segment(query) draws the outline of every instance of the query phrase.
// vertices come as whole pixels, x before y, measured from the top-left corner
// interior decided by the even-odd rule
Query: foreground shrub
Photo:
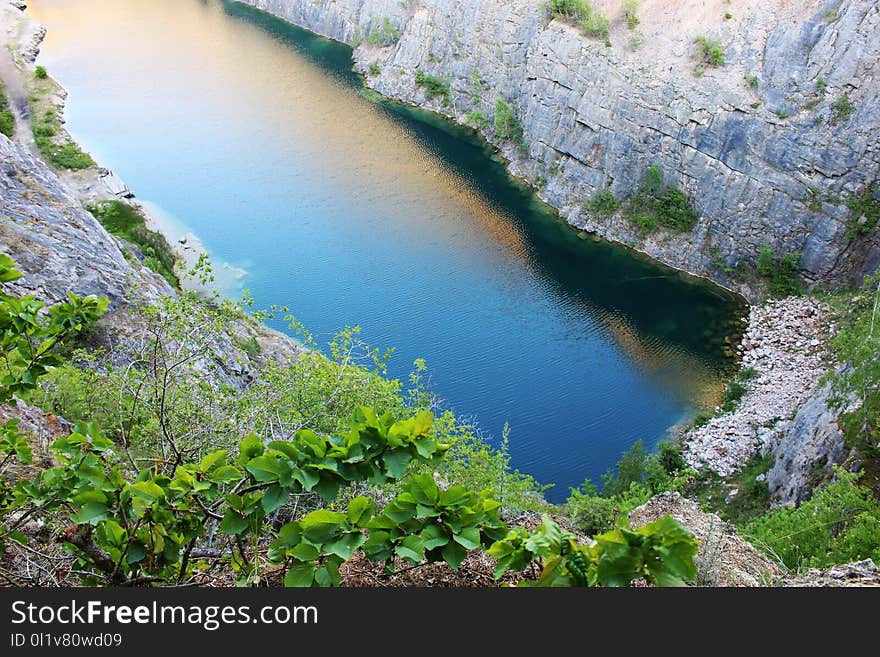
[[[755,544],[780,559],[786,566],[796,571],[812,568],[824,568],[832,565],[867,559],[880,560],[880,504],[869,488],[858,484],[859,476],[836,468],[834,481],[817,489],[812,499],[795,508],[788,507],[768,512],[748,523],[743,533]]]

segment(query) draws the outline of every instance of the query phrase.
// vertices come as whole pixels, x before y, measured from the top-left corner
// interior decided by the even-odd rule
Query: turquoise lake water
[[[403,379],[417,357],[427,360],[432,390],[459,415],[472,418],[493,442],[509,422],[512,465],[556,486],[547,496],[558,502],[587,477],[597,480],[637,438],[652,446],[670,426],[716,401],[731,364],[723,355],[724,342],[745,310],[738,300],[721,290],[652,263],[622,247],[582,239],[531,192],[511,179],[486,145],[473,134],[426,113],[375,98],[351,69],[350,49],[234,3],[211,0],[34,0],[29,11],[50,30],[38,61],[69,90],[68,130],[101,164],[116,171],[142,199],[168,217],[175,231],[197,234],[217,263],[229,263],[242,277],[227,277],[230,295],[247,287],[260,305],[283,304],[322,342],[346,325],[360,325],[363,338],[375,347],[395,349],[388,372]]]

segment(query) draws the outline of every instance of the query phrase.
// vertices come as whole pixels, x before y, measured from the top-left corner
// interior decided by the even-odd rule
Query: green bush
[[[632,483],[641,483],[644,479],[648,456],[642,440],[637,440],[628,450],[623,453],[614,470],[610,471],[603,475],[602,494],[608,496],[614,496],[629,489]]]
[[[875,182],[865,187],[861,194],[851,196],[846,203],[851,212],[850,218],[847,224],[847,236],[852,238],[869,234],[880,222],[880,184]]]
[[[34,75],[38,79],[46,79],[48,76],[46,69],[41,65],[36,65]]]
[[[594,11],[588,18],[581,21],[579,25],[583,33],[588,36],[601,40],[610,47],[610,22],[606,17]]]
[[[696,222],[697,214],[691,205],[688,197],[683,191],[675,187],[670,187],[661,194],[655,201],[653,205],[659,224],[677,231],[684,232],[691,230]]]
[[[60,125],[54,110],[50,107],[40,116],[33,112],[32,123],[32,131],[37,148],[46,160],[55,168],[77,170],[92,167],[95,163],[91,156],[80,149],[78,145],[69,140],[59,143],[53,139],[59,132]]]
[[[723,412],[732,412],[747,390],[746,385],[735,379],[728,382],[723,393],[721,408]]]
[[[90,155],[81,150],[79,146],[70,140],[59,144],[53,141],[48,137],[42,135],[48,133],[45,126],[34,124],[35,142],[39,150],[49,163],[55,167],[61,169],[75,170],[86,169],[96,164]]]
[[[393,25],[388,16],[381,16],[378,20],[374,17],[371,21],[370,25],[370,29],[363,42],[371,45],[383,47],[391,45],[397,42],[400,38],[400,33]]]
[[[622,201],[615,196],[610,190],[604,189],[596,193],[590,200],[588,204],[588,209],[595,214],[602,217],[609,218],[615,214],[622,204]]]
[[[832,385],[833,396],[831,406],[840,413],[838,422],[843,432],[846,445],[855,448],[863,460],[871,464],[867,469],[872,472],[880,472],[880,357],[880,333],[877,329],[878,313],[880,306],[880,277],[876,275],[866,277],[859,291],[847,301],[846,311],[839,313],[838,330],[832,342],[835,359],[847,366],[838,369],[829,377]],[[853,404],[854,399],[860,403]]]
[[[497,98],[496,103],[494,121],[496,133],[501,139],[505,139],[517,143],[521,143],[523,138],[523,130],[520,122],[515,115],[511,107],[501,98]]]
[[[548,7],[551,15],[573,25],[577,25],[585,35],[603,40],[608,44],[609,30],[610,23],[607,18],[594,10],[589,0],[550,0]]]
[[[855,112],[855,106],[849,98],[845,94],[838,97],[831,105],[833,112],[832,123],[836,124],[849,118]]]
[[[706,411],[701,411],[696,414],[692,420],[694,427],[700,427],[704,426],[714,417],[713,413]]]
[[[675,488],[675,478],[687,468],[679,447],[669,442],[661,442],[653,455],[647,453],[640,439],[628,450],[623,453],[616,467],[603,476],[603,486],[600,493],[590,480],[586,480],[579,489],[572,489],[565,508],[572,525],[580,531],[590,534],[608,530],[620,521],[624,520],[632,510],[648,501],[652,496]]]
[[[145,219],[140,209],[117,199],[87,206],[87,208],[104,227],[107,231],[138,246],[145,257],[144,264],[167,280],[172,287],[179,288],[180,284],[174,272],[176,257],[171,247],[163,235],[146,227]]]
[[[375,62],[371,62],[368,68],[370,75],[375,76],[380,75],[381,71],[380,66]]]
[[[55,136],[56,130],[52,125],[43,123],[33,126],[33,133],[36,138],[46,138]]]
[[[437,97],[442,97],[444,104],[449,104],[451,97],[451,90],[448,82],[437,77],[425,74],[421,69],[417,69],[415,76],[416,85],[423,88],[428,99],[433,99]]]
[[[686,232],[692,229],[697,220],[698,216],[687,195],[677,187],[666,185],[660,167],[652,164],[647,170],[643,178],[639,193],[629,198],[624,211],[624,216],[638,227],[643,235],[651,232],[660,226],[679,232]]]
[[[645,484],[633,483],[627,490],[612,496],[599,495],[591,482],[587,479],[580,489],[571,489],[571,493],[566,503],[566,509],[570,522],[578,531],[592,535],[612,529],[619,520],[624,520],[632,510],[648,501],[652,495],[650,490]]]
[[[3,85],[0,82],[0,132],[6,136],[12,138],[15,126],[15,119],[10,109]]]
[[[867,559],[880,560],[880,503],[869,488],[859,484],[859,476],[837,468],[834,475],[835,480],[818,488],[811,499],[796,508],[786,507],[766,513],[748,523],[743,533],[753,544],[779,559],[792,570],[801,571],[810,568],[824,568],[832,565]]]
[[[658,165],[654,164],[647,168],[641,184],[641,193],[656,198],[662,194],[666,187],[661,168]]]
[[[477,109],[478,110],[473,110],[466,115],[466,123],[477,128],[483,128],[489,126],[489,121],[488,117],[484,111]]]
[[[777,257],[770,245],[764,245],[759,250],[759,254],[755,264],[756,269],[759,275],[766,279],[769,293],[774,297],[782,297],[801,294],[801,286],[798,274],[800,270],[799,264],[800,258],[800,253],[795,252],[782,255]]]
[[[702,35],[695,38],[696,50],[696,57],[700,63],[713,67],[719,67],[725,65],[725,57],[723,48],[719,41],[710,38]]]
[[[589,0],[550,0],[549,7],[552,16],[577,24],[581,21],[589,18],[592,13],[592,8]]]
[[[624,0],[621,9],[621,13],[629,30],[633,31],[640,24],[640,20],[637,14],[638,8],[638,0]]]

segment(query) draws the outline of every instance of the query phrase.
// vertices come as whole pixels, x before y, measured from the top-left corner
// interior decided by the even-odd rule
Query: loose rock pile
[[[799,408],[818,388],[819,381],[831,365],[828,342],[834,331],[828,309],[814,299],[803,297],[791,297],[781,300],[772,300],[751,309],[748,328],[738,349],[742,353],[741,368],[754,368],[757,375],[745,384],[748,389],[733,412],[715,417],[702,427],[694,428],[684,435],[685,459],[690,465],[698,469],[707,467],[722,476],[730,475],[742,467],[759,448],[766,454],[781,439],[789,423]]]
[[[880,569],[871,559],[842,565],[836,565],[824,570],[810,570],[806,573],[796,578],[783,580],[783,585],[790,587],[847,587],[880,586]]]

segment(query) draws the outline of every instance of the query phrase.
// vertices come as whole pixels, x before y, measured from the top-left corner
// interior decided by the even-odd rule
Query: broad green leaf
[[[655,549],[662,559],[663,566],[662,570],[681,580],[693,580],[696,576],[696,567],[694,561],[695,551],[692,552],[689,545],[683,544],[675,544],[671,546],[660,546]],[[659,569],[652,567],[652,571],[659,577]]]
[[[291,549],[290,550],[290,554],[298,560],[310,562],[315,561],[320,556],[321,552],[318,547],[308,542],[303,541]]]
[[[161,487],[151,481],[142,481],[131,484],[128,488],[129,493],[133,496],[137,496],[145,498],[151,502],[154,502],[164,497],[165,493]]]
[[[435,439],[428,437],[417,439],[414,443],[417,453],[424,458],[429,459],[437,450],[437,445]]]
[[[277,480],[290,469],[286,463],[279,460],[272,455],[268,454],[263,455],[256,456],[249,460],[245,466],[246,470],[251,473],[257,482],[263,483]]]
[[[384,510],[383,515],[397,523],[401,524],[415,517],[416,513],[416,504],[407,502],[401,499],[402,495],[396,499],[391,501]]]
[[[215,468],[208,473],[208,478],[211,482],[218,483],[226,483],[240,479],[242,476],[242,472],[237,468],[231,465],[222,465]]]
[[[327,474],[320,477],[319,481],[311,488],[312,492],[316,493],[328,504],[333,502],[337,497],[341,483],[335,476]]]
[[[405,450],[399,450],[384,454],[383,461],[388,476],[394,479],[400,479],[404,474],[412,458],[411,454]]]
[[[314,580],[316,584],[320,587],[329,587],[332,585],[331,578],[326,566],[323,565],[315,569],[314,576]]]
[[[476,549],[480,547],[480,533],[478,528],[474,527],[465,527],[460,532],[453,535],[453,539],[464,548],[469,549]]]
[[[276,484],[271,486],[264,491],[261,503],[263,508],[266,513],[271,513],[285,504],[289,498],[289,493],[287,489]]]
[[[218,451],[211,452],[205,455],[202,459],[199,465],[199,472],[206,473],[214,468],[225,464],[228,452],[225,450],[216,450]]]
[[[119,524],[113,520],[107,519],[100,523],[99,529],[104,535],[107,541],[111,544],[118,547],[123,547],[127,534],[124,528]]]
[[[431,550],[445,545],[449,542],[449,538],[442,528],[437,525],[427,525],[422,531],[420,535],[424,543],[424,548],[427,550]]]
[[[287,572],[284,579],[284,587],[310,587],[314,581],[315,575],[315,569],[313,563],[307,562],[297,562]]]
[[[364,496],[360,496],[353,499],[349,504],[347,512],[347,519],[352,525],[360,527],[365,525],[373,514],[375,510],[375,502],[371,499]]]
[[[450,542],[445,546],[443,547],[441,553],[444,560],[454,569],[458,569],[461,564],[467,556],[467,550],[456,542]]]
[[[247,530],[249,522],[248,518],[233,509],[227,509],[220,526],[220,531],[227,534],[234,535],[239,535]]]
[[[302,531],[299,522],[290,522],[282,526],[278,533],[277,540],[280,543],[286,546],[292,546],[297,544],[301,541]]]
[[[299,522],[304,536],[308,540],[317,544],[322,544],[337,536],[346,523],[346,517],[341,513],[328,510],[318,510],[308,514]]]
[[[471,492],[462,486],[458,485],[454,485],[441,492],[440,499],[440,505],[448,507],[457,507],[468,503],[472,496]]]
[[[262,454],[265,448],[261,439],[256,435],[252,433],[243,439],[239,446],[239,454],[238,461],[242,464],[246,464],[252,459]]]
[[[134,542],[130,544],[126,553],[126,561],[129,565],[138,563],[146,557],[147,552],[145,547],[141,544],[137,542]]]
[[[75,503],[82,504],[90,502],[94,502],[106,504],[107,500],[107,496],[104,492],[96,490],[86,490],[75,495],[72,499]]]
[[[439,501],[440,495],[439,489],[432,475],[428,474],[421,474],[413,477],[408,487],[408,491],[410,492],[417,503],[427,506],[433,506]]]
[[[396,554],[402,558],[415,563],[420,563],[424,558],[424,543],[420,537],[416,535],[406,536],[395,548]]]
[[[360,532],[350,532],[342,536],[334,542],[325,544],[324,551],[338,556],[343,560],[348,560],[354,552],[366,542],[367,537]]]
[[[108,518],[108,508],[106,504],[101,502],[86,502],[79,511],[71,516],[71,520],[78,524],[84,524],[89,523],[95,525],[100,521]]]
[[[270,441],[267,446],[268,448],[282,453],[295,463],[299,461],[299,457],[301,456],[301,452],[289,441]]]
[[[443,515],[443,511],[433,506],[426,506],[422,504],[418,504],[416,508],[416,517],[420,519],[435,518],[439,517]]]
[[[326,442],[311,430],[304,429],[296,432],[294,436],[294,441],[298,447],[304,451],[311,452],[312,456],[322,460],[326,453]]]

